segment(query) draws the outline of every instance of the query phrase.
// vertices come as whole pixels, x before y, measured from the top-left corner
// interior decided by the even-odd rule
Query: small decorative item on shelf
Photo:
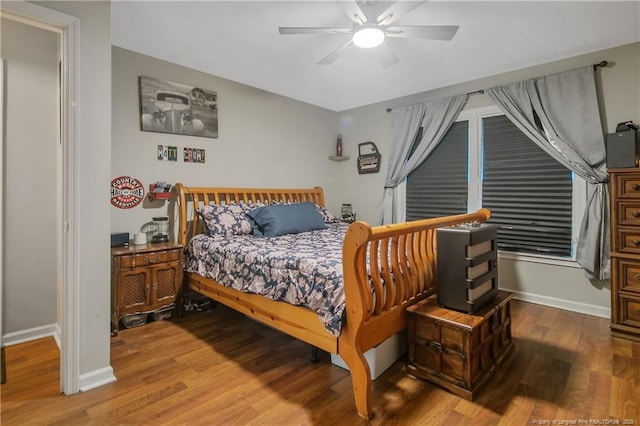
[[[342,141],[342,135],[340,134],[337,135],[336,150],[336,156],[341,157],[342,155],[343,150]]]
[[[167,242],[169,241],[168,237],[169,219],[168,217],[153,217],[153,225],[154,229],[153,230],[151,242],[154,243]]]
[[[148,195],[149,201],[153,202],[156,199],[165,200],[170,199],[172,195],[171,190],[172,185],[164,182],[157,182],[149,185],[149,191]]]

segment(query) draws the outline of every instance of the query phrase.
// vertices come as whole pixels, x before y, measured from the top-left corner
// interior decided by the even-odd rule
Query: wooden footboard
[[[338,354],[344,359],[350,370],[357,413],[364,418],[372,418],[370,398],[370,370],[363,353],[406,327],[408,323],[407,307],[433,294],[436,288],[436,262],[435,229],[439,227],[489,219],[489,210],[482,209],[475,213],[373,227],[364,222],[356,222],[350,225],[343,244],[343,268],[346,304],[345,312],[346,318],[341,335],[337,339],[327,331],[315,313],[306,308],[273,301],[258,295],[243,293],[224,286],[211,279],[191,273],[185,273],[186,283],[191,288],[249,316],[326,351]],[[192,236],[203,231],[194,209],[204,204],[219,204],[245,202],[265,202],[278,201],[299,202],[308,201],[324,205],[324,196],[321,188],[307,189],[195,188],[178,183],[174,186],[178,194],[179,222],[178,240],[185,246]]]
[[[436,228],[471,222],[481,222],[490,218],[490,212],[486,208],[473,213],[373,227],[364,222],[355,222],[348,229],[343,246],[343,268],[346,303],[346,319],[338,343],[338,352],[350,369],[356,406],[359,416],[371,419],[370,390],[371,385],[369,365],[362,354],[406,327],[409,323],[406,308],[432,295],[436,290],[436,271],[437,259],[435,233]]]

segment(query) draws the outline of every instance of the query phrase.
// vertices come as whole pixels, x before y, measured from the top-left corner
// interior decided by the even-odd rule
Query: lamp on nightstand
[[[154,243],[167,242],[169,241],[168,236],[168,232],[169,224],[168,217],[153,217],[153,230],[151,242]]]

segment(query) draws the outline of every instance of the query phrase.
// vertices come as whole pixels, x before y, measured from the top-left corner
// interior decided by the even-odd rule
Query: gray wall
[[[1,24],[1,46],[2,56],[6,61],[6,127],[4,167],[5,188],[4,195],[4,288],[2,312],[3,334],[13,334],[38,327],[51,326],[53,330],[57,321],[57,297],[56,293],[57,273],[57,211],[58,195],[55,184],[58,175],[57,162],[58,138],[57,112],[58,92],[58,34],[3,18]]]
[[[111,158],[111,64],[110,3],[106,1],[69,2],[43,1],[36,4],[80,18],[80,96],[78,105],[80,118],[80,128],[78,158],[80,178],[76,183],[79,214],[78,250],[79,256],[78,274],[79,284],[79,340],[77,344],[80,361],[80,384],[91,382],[93,377],[110,370],[109,362],[110,356],[110,214],[108,194]]]
[[[639,85],[640,43],[629,45],[486,78],[347,111],[335,113],[119,48],[113,47],[113,149],[112,176],[133,175],[147,185],[155,180],[178,181],[193,185],[236,186],[307,186],[320,185],[325,188],[329,208],[338,214],[341,203],[352,203],[359,220],[379,224],[381,198],[387,169],[392,118],[384,109],[476,90],[589,65],[607,59],[613,66],[598,71],[598,89],[601,100],[603,128],[611,132],[618,122],[630,119],[640,122]],[[219,92],[220,138],[211,139],[143,132],[139,130],[137,78],[142,75],[199,86]],[[521,299],[606,317],[610,311],[609,282],[589,282],[580,268],[502,259],[500,263],[501,287],[516,291]],[[112,231],[136,232],[155,215],[173,213],[171,204],[145,201],[142,207],[129,210],[112,209]],[[207,164],[159,162],[155,157],[157,144],[176,145],[180,158],[183,146],[207,149]],[[374,141],[383,155],[380,173],[359,175],[356,168],[357,144],[366,141]],[[344,154],[352,158],[348,161],[336,163],[326,160],[333,152],[336,133],[343,133]],[[467,109],[491,105],[487,95],[474,95],[469,100]]]
[[[603,131],[613,132],[617,123],[627,120],[640,121],[640,42],[619,47],[490,77],[351,110],[340,113],[340,131],[344,134],[345,154],[352,157],[341,171],[338,179],[348,184],[345,197],[351,201],[358,218],[374,224],[379,223],[379,215],[390,147],[389,142],[391,131],[391,115],[385,112],[386,107],[403,106],[432,99],[436,99],[581,67],[607,60],[613,65],[597,72],[597,81],[602,111]],[[582,269],[503,259],[500,263],[500,285],[504,288],[515,290],[523,299],[601,316],[608,316],[610,308],[609,282],[591,282],[585,278]],[[365,141],[374,141],[381,151],[383,162],[380,174],[358,175],[354,163],[357,156],[357,144]],[[491,105],[487,95],[472,95],[465,109],[470,109]]]
[[[309,187],[320,186],[324,188],[328,207],[335,212],[343,201],[340,195],[341,182],[335,179],[338,165],[327,158],[335,151],[337,113],[284,97],[120,48],[112,47],[112,155],[111,174],[112,178],[124,175],[136,177],[147,187],[156,181],[181,182],[187,185],[250,187]],[[217,92],[219,113],[219,138],[208,138],[140,131],[138,92],[138,76],[145,76],[199,87]],[[145,202],[132,209],[111,208],[111,229],[115,232],[138,232],[155,216],[171,214],[173,210],[169,201]],[[206,149],[206,163],[200,164],[182,162],[183,147]],[[157,145],[178,146],[178,162],[158,161],[156,155]]]

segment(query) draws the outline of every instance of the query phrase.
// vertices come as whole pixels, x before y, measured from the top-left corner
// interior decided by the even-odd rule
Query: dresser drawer
[[[620,286],[619,290],[626,291],[631,291],[640,293],[640,261],[622,260],[618,260],[619,276],[619,282]]]
[[[619,305],[620,324],[626,325],[634,327],[640,327],[640,298],[635,298],[623,296],[619,296]]]
[[[146,266],[161,263],[176,261],[180,259],[180,254],[179,250],[171,250],[168,251],[145,253],[126,255],[121,256],[120,263],[121,268],[125,268]]]
[[[620,174],[616,176],[617,180],[617,193],[616,195],[620,198],[625,198],[640,199],[640,173],[632,173],[628,174]]]
[[[624,253],[633,253],[640,254],[640,229],[630,229],[618,229],[618,242],[617,240],[618,245],[617,250]]]
[[[640,202],[628,201],[630,202],[618,202],[618,225],[627,226],[640,226]]]

